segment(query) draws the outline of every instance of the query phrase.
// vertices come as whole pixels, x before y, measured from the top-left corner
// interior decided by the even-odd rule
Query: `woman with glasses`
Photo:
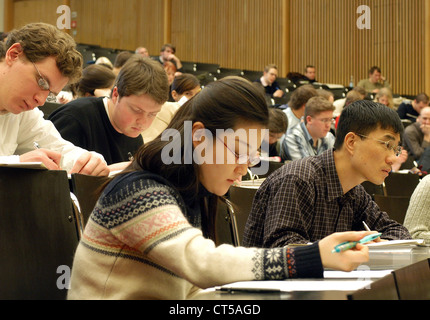
[[[312,245],[293,249],[281,248],[269,250],[252,248],[248,249],[226,245],[216,246],[215,218],[218,200],[226,194],[233,183],[247,172],[247,168],[258,163],[258,150],[264,135],[268,120],[268,109],[263,95],[249,81],[236,77],[229,77],[210,84],[180,108],[166,131],[151,142],[140,148],[129,168],[120,174],[107,184],[88,222],[74,259],[68,299],[183,299],[191,297],[203,288],[244,280],[282,279],[297,277],[322,277],[324,267],[346,270],[350,270],[368,259],[368,251],[363,245],[339,254],[331,253],[335,245],[345,241],[361,239],[366,233],[349,232],[332,235]]]

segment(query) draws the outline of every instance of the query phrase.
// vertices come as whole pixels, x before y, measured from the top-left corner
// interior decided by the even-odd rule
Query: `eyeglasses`
[[[242,154],[240,155],[238,154],[234,151],[229,148],[226,143],[217,136],[216,137],[217,139],[222,142],[227,149],[235,156],[237,165],[238,164],[243,164],[248,163],[248,167],[252,167],[256,165],[260,162],[260,158],[257,154],[253,155]]]
[[[51,91],[50,90],[50,86],[48,82],[43,77],[36,66],[34,62],[31,63],[34,65],[34,66],[39,75],[38,84],[39,88],[43,90],[48,90],[49,92],[47,99],[49,101],[56,101],[57,94],[56,94]]]
[[[335,119],[331,118],[327,118],[323,119],[313,118],[320,121],[324,124],[333,124],[335,123]]]
[[[363,138],[368,138],[374,140],[383,144],[386,146],[387,150],[391,150],[394,151],[394,152],[397,157],[400,156],[400,155],[402,151],[402,147],[398,145],[394,145],[389,141],[384,141],[366,136],[365,135],[357,134],[359,136]]]

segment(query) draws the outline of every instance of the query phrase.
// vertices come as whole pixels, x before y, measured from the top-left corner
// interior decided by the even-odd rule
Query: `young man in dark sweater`
[[[110,97],[98,98],[91,97],[77,99],[61,107],[51,114],[49,118],[54,124],[63,137],[78,146],[96,151],[102,154],[109,165],[127,162],[143,143],[141,133],[150,126],[163,104],[167,101],[169,89],[166,74],[161,65],[152,60],[136,55],[127,61],[117,78]]]

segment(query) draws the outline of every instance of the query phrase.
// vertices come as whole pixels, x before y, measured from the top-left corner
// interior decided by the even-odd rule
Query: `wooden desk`
[[[194,298],[194,300],[348,300],[348,295],[353,293],[355,291],[301,291],[272,293],[238,292],[230,293],[211,290],[207,290]],[[410,254],[405,254],[400,258],[401,254],[384,254],[380,252],[376,254],[370,253],[370,257],[369,261],[365,266],[372,270],[396,270],[423,260],[430,258],[430,247],[417,247],[411,250]],[[374,281],[381,280],[379,279],[369,279]],[[319,281],[326,281],[328,280],[322,279]]]

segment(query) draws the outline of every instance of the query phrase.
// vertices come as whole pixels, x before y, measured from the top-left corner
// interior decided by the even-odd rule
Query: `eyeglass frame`
[[[216,138],[224,144],[224,145],[235,157],[237,159],[236,164],[243,164],[245,163],[240,163],[240,159],[246,157],[246,163],[248,163],[248,167],[252,167],[258,164],[261,160],[259,156],[258,155],[254,157],[251,158],[251,156],[247,154],[238,155],[240,154],[238,154],[234,151],[229,148],[226,143],[222,140],[216,135]]]
[[[56,100],[58,94],[55,93],[50,90],[50,86],[48,82],[41,74],[34,62],[31,61],[37,72],[40,78],[39,78],[37,82],[40,89],[49,91],[49,93],[47,99],[48,101]]]
[[[328,119],[328,118],[321,119],[311,116],[309,116],[316,120],[320,121],[324,124],[330,124],[330,125],[335,123],[337,121],[333,118]]]
[[[400,156],[402,151],[402,147],[399,145],[395,146],[391,146],[390,143],[390,141],[385,141],[374,138],[364,135],[356,133],[356,135],[357,135],[363,138],[368,138],[381,143],[385,144],[387,150],[391,150],[394,151],[395,156],[398,157]]]

